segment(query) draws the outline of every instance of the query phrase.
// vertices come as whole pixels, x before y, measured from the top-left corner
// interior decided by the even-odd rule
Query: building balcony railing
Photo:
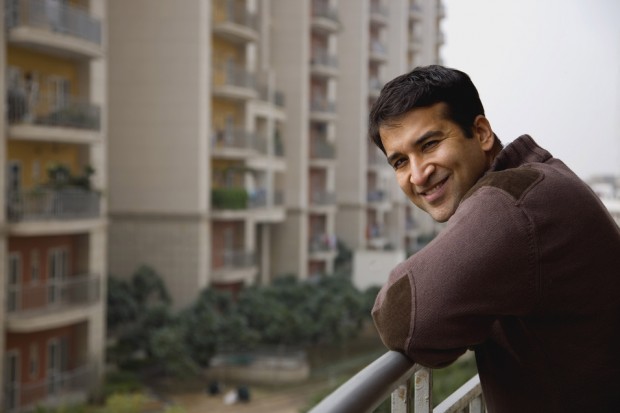
[[[327,252],[337,251],[337,244],[335,235],[323,234],[316,234],[311,237],[308,245],[309,251],[312,253]]]
[[[30,411],[36,409],[37,406],[59,406],[69,403],[75,403],[76,398],[84,400],[96,381],[96,371],[94,365],[88,364],[71,370],[53,372],[47,371],[47,378],[21,383],[5,383],[4,397],[6,412],[9,413],[21,411]]]
[[[215,3],[216,9],[215,18],[215,22],[218,23],[226,22],[231,23],[249,28],[253,30],[258,30],[258,18],[256,14],[248,11],[245,7],[241,7],[242,4],[234,0],[217,0]]]
[[[330,54],[327,50],[323,49],[315,49],[312,54],[311,63],[314,66],[326,66],[332,68],[338,68],[338,58],[335,54]]]
[[[239,250],[232,249],[228,249],[223,251],[215,252],[213,257],[215,270],[224,268],[233,269],[240,269],[256,266],[256,256],[255,252],[238,249]]]
[[[311,204],[318,205],[332,205],[336,204],[336,193],[327,191],[313,191],[311,195],[310,200]]]
[[[388,9],[386,7],[376,3],[371,3],[370,7],[370,11],[371,15],[378,16],[384,19],[388,17],[389,15]]]
[[[42,0],[5,0],[5,21],[8,29],[25,26],[44,30],[78,38],[98,45],[102,43],[101,21],[92,17],[84,8],[74,6],[69,2]]]
[[[240,128],[235,128],[228,130],[218,130],[213,133],[212,144],[214,149],[232,148],[239,149],[255,150],[261,153],[266,153],[267,149],[266,139],[261,138],[254,133],[246,131]]]
[[[7,286],[7,311],[9,315],[27,315],[39,312],[46,312],[74,306],[79,306],[91,304],[99,301],[101,294],[101,281],[99,276],[85,275],[83,276],[76,276],[56,281],[48,281],[33,285]]]
[[[68,187],[61,189],[36,189],[26,192],[13,194],[9,193],[7,204],[7,216],[9,221],[14,222],[31,221],[54,220],[64,220],[94,218],[100,216],[100,200],[101,196],[98,192],[90,191],[76,187]]]
[[[255,75],[244,68],[235,63],[229,62],[225,63],[216,63],[213,68],[213,80],[215,86],[232,86],[249,89],[257,91],[257,83]]]
[[[28,124],[37,126],[58,127],[63,127],[92,130],[100,130],[100,125],[101,112],[99,107],[86,100],[73,97],[65,97],[61,99],[55,96],[49,95],[30,97],[24,89],[18,88],[9,88],[7,95],[8,108],[7,113],[9,125]]]
[[[372,39],[370,45],[370,52],[375,55],[380,56],[387,56],[387,49],[386,45],[379,40],[377,39]]]
[[[248,201],[249,197],[246,189],[242,187],[223,187],[219,188],[212,188],[211,193],[211,203],[213,208],[217,210],[243,210],[248,208]]]
[[[335,102],[329,101],[324,99],[320,99],[312,99],[311,103],[310,108],[312,112],[317,112],[336,113],[336,106]]]
[[[338,12],[336,8],[332,7],[324,0],[313,0],[312,5],[312,17],[325,18],[331,20],[339,24],[340,22],[339,16]]]
[[[313,159],[336,159],[336,147],[332,144],[323,139],[313,139],[310,146],[310,157]]]
[[[401,353],[389,351],[362,370],[321,401],[318,405],[311,409],[309,413],[370,413],[391,395],[391,411],[395,413],[447,413],[468,411],[470,413],[481,413],[485,411],[479,379],[477,375],[473,377],[459,389],[434,408],[432,406],[432,370],[423,367],[410,361]]]
[[[383,202],[387,201],[388,198],[386,193],[382,190],[370,190],[367,195],[367,201],[370,202]]]
[[[267,86],[263,84],[259,84],[259,86],[257,87],[260,99],[267,102],[270,102],[281,108],[285,106],[285,97],[284,93],[278,90],[273,91],[273,96],[270,96],[269,90]]]

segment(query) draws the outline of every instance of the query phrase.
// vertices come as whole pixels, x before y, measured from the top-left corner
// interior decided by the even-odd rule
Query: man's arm
[[[468,349],[486,340],[496,319],[503,316],[529,314],[537,304],[538,279],[536,235],[532,221],[521,209],[518,202],[508,194],[497,188],[484,187],[462,203],[442,233],[426,247],[395,268],[377,298],[372,312],[375,323],[383,341],[388,348],[402,352],[414,361],[430,367],[441,367],[451,363]]]

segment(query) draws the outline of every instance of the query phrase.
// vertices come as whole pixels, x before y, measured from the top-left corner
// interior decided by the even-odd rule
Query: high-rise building
[[[338,239],[353,249],[413,248],[417,238],[412,210],[396,190],[389,167],[376,163],[381,156],[366,138],[367,111],[383,82],[417,65],[438,62],[443,12],[440,0],[353,1],[349,0],[188,0],[181,3],[164,0],[109,0],[110,143],[109,148],[110,200],[109,273],[126,278],[141,265],[151,265],[165,280],[178,308],[193,302],[201,288],[213,286],[234,291],[251,283],[267,283],[275,276],[292,273],[301,279],[334,272]]]
[[[13,412],[85,399],[97,386],[103,372],[105,333],[106,248],[107,150],[107,109],[106,2],[102,0],[3,0],[0,36],[3,47],[0,63],[3,73],[1,87],[5,97],[1,101],[0,181],[7,182],[0,194],[0,256],[2,305],[0,312],[3,330],[0,340],[0,387],[1,411]]]

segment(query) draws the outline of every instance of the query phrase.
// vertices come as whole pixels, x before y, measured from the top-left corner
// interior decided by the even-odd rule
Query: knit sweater
[[[485,401],[489,412],[525,412],[620,411],[620,230],[595,194],[565,164],[537,145],[531,137],[523,135],[500,152],[491,167],[465,196],[441,233],[428,245],[395,268],[377,297],[372,314],[381,338],[388,348],[402,352],[413,361],[432,368],[440,368],[453,362],[468,349],[474,349]]]

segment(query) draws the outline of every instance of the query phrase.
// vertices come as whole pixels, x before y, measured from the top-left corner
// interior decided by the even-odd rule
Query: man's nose
[[[434,169],[433,165],[429,163],[423,162],[417,162],[412,160],[410,163],[411,167],[410,176],[410,181],[413,185],[420,186],[424,186],[432,173]]]

